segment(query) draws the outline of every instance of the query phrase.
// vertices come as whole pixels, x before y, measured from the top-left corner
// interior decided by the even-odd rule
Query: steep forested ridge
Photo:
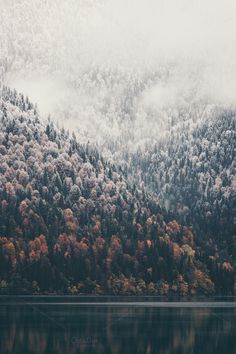
[[[31,293],[54,292],[61,293],[162,294],[211,294],[215,292],[232,293],[234,284],[233,279],[234,272],[232,256],[229,252],[226,257],[217,258],[217,251],[209,254],[203,251],[204,247],[197,243],[191,228],[181,225],[172,218],[143,190],[128,185],[120,170],[110,163],[106,162],[89,144],[85,146],[79,144],[74,136],[56,127],[51,121],[41,122],[36,108],[23,96],[4,88],[0,104],[0,200],[1,204],[0,221],[0,293]]]

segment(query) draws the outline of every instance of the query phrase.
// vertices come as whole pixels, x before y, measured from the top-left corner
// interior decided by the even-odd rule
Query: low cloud
[[[193,104],[235,106],[236,98],[236,20],[236,1],[206,0],[117,0],[57,0],[53,1],[41,0],[22,0],[8,1],[0,0],[2,6],[0,32],[2,47],[0,58],[2,63],[7,57],[7,68],[6,83],[28,95],[32,101],[38,102],[40,110],[44,116],[50,112],[65,124],[77,131],[81,139],[89,139],[104,146],[111,140],[117,139],[121,140],[127,130],[134,126],[129,138],[136,142],[141,136],[143,141],[160,134],[165,127],[164,121],[169,115],[169,109],[191,111]],[[135,133],[134,129],[143,130]]]

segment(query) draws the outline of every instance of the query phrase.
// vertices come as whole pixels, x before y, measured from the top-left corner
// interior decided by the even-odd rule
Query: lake
[[[154,298],[86,297],[0,297],[0,353],[33,354],[52,354],[56,353],[67,354],[87,353],[110,354],[198,354],[236,354],[236,303],[234,298],[182,302],[171,299]]]

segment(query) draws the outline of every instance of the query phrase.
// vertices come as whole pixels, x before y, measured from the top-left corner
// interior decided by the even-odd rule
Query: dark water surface
[[[81,298],[59,297],[10,297],[0,297],[0,353],[33,354],[52,354],[56,353],[67,354],[83,353],[114,354],[132,354],[136,353],[145,354],[236,354],[236,302],[232,299],[220,299],[212,301],[181,302],[164,300],[156,298],[133,299],[129,298],[99,298],[85,297]]]

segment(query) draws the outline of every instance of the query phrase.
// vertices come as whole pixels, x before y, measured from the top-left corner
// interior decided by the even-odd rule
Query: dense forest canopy
[[[236,161],[235,157],[236,145],[236,123],[235,112],[230,111],[218,112],[214,119],[209,119],[198,125],[191,131],[185,128],[184,124],[177,129],[171,130],[170,137],[158,143],[151,149],[144,154],[140,152],[133,154],[129,165],[124,168],[128,176],[134,176],[133,180],[137,183],[144,182],[150,191],[154,192],[167,210],[183,222],[193,225],[199,236],[205,244],[212,243],[218,248],[218,253],[225,257],[227,253],[235,257],[236,197]]]
[[[234,290],[234,261],[231,247],[227,248],[227,239],[224,251],[219,252],[215,243],[209,239],[208,246],[201,242],[201,235],[197,235],[194,230],[186,225],[187,219],[181,224],[173,218],[173,211],[169,215],[145,189],[128,184],[121,168],[116,167],[102,158],[97,150],[88,144],[83,146],[77,141],[76,137],[63,129],[57,128],[52,121],[42,122],[35,106],[30,103],[28,98],[4,87],[2,94],[0,109],[1,132],[0,137],[0,199],[1,203],[0,224],[0,293],[33,293],[50,292],[78,294],[78,293],[143,294],[208,294],[221,293],[232,294]]]

